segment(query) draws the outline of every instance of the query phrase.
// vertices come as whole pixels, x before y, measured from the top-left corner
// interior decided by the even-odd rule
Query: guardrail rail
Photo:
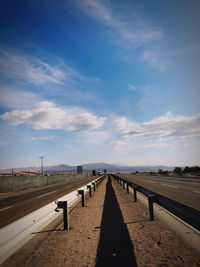
[[[161,195],[157,193],[145,188],[126,179],[120,177],[114,174],[112,174],[113,178],[114,178],[121,184],[122,182],[124,189],[126,184],[128,193],[129,187],[133,188],[134,192],[138,191],[149,199],[152,195],[154,197],[153,201],[164,209],[168,211],[186,223],[193,227],[199,231],[200,231],[200,211],[195,209],[176,201]],[[150,220],[151,218],[151,213],[150,215]]]
[[[4,227],[0,229],[0,264],[3,262],[20,248],[28,242],[33,236],[32,234],[35,232],[38,232],[45,228],[49,223],[56,219],[60,215],[56,212],[57,202],[54,201],[27,215]],[[94,192],[100,183],[101,183],[105,176],[104,175],[81,187],[67,194],[60,198],[58,202],[67,202],[68,209],[70,207],[79,200],[82,199],[82,205],[83,203],[83,197],[79,192],[89,192],[89,196],[93,195],[92,194],[92,186]],[[65,227],[66,222],[66,218],[63,217],[64,221],[64,229],[68,231],[68,227]]]

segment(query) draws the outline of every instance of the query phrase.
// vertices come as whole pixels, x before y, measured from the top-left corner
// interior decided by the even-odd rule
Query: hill
[[[163,166],[125,166],[121,165],[109,164],[102,162],[98,163],[93,163],[83,164],[83,171],[85,172],[89,172],[94,169],[98,171],[99,170],[103,171],[105,169],[109,172],[125,172],[146,171],[156,171],[160,169],[165,170],[171,170],[175,167]],[[59,164],[61,165],[44,166],[44,172],[52,173],[59,172],[76,172],[77,170],[77,166],[72,166],[64,164]],[[25,172],[33,172],[38,173],[42,170],[41,169],[40,167],[30,166],[32,167],[28,167],[14,168],[14,173]],[[6,173],[12,173],[12,168],[9,169],[5,169],[1,170],[0,171],[1,174]]]

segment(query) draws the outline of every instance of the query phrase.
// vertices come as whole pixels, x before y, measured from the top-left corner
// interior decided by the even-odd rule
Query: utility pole
[[[45,156],[41,156],[39,157],[41,160],[41,173],[43,176],[43,158],[45,158]]]

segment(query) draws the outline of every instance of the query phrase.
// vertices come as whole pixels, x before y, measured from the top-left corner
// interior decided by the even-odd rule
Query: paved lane
[[[138,175],[124,174],[120,174],[119,176],[153,191],[167,197],[182,203],[195,209],[200,210],[200,179],[176,178],[165,177],[147,176]]]
[[[86,177],[88,178],[73,179],[63,182],[58,183],[51,185],[35,188],[20,191],[9,193],[1,194],[0,199],[0,228],[28,214],[51,202],[56,200],[66,194],[71,192],[88,183],[94,179],[94,177]]]

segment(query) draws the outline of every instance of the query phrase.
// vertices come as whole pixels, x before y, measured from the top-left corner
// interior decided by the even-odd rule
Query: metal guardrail
[[[149,203],[149,209],[150,209],[154,207],[150,207],[152,204],[154,202],[177,217],[191,226],[200,231],[200,211],[195,209],[176,201],[161,195],[157,193],[145,188],[126,179],[120,177],[116,175],[112,174],[112,175],[125,189],[125,183],[127,188],[127,194],[129,191],[128,187],[132,187],[134,191],[134,200],[137,201],[137,197],[136,194],[137,190],[139,192],[148,198]],[[150,220],[153,220],[153,214],[151,214],[153,210],[149,210],[150,214]]]
[[[52,202],[33,212],[4,227],[0,229],[0,264],[6,260],[10,256],[29,241],[33,237],[33,233],[41,231],[45,227],[59,216],[59,214],[55,212],[56,205],[55,201]],[[71,192],[64,196],[60,198],[58,202],[62,203],[64,202],[68,203],[68,208],[72,206],[77,200],[81,198],[80,194],[78,194],[78,191],[83,190],[85,192],[89,191],[89,195],[92,196],[92,185],[98,186],[100,182],[104,179],[104,176],[100,176],[102,177],[97,178],[91,182],[80,188]],[[63,216],[64,222],[64,229],[68,229],[69,224],[67,225],[68,221]]]
[[[63,211],[63,218],[64,230],[69,230],[69,218],[68,205],[68,201],[57,201],[54,203],[58,205],[57,206],[55,210],[58,213],[61,208]],[[84,207],[85,205],[85,193],[84,189],[80,189],[76,191],[78,192],[77,196],[81,195],[81,206]],[[104,178],[104,176],[101,177],[92,182],[94,192],[96,191],[96,187],[97,189],[99,185],[103,180]],[[91,185],[87,185],[86,189],[88,190],[89,188],[89,194],[90,198],[92,196],[91,191]]]

